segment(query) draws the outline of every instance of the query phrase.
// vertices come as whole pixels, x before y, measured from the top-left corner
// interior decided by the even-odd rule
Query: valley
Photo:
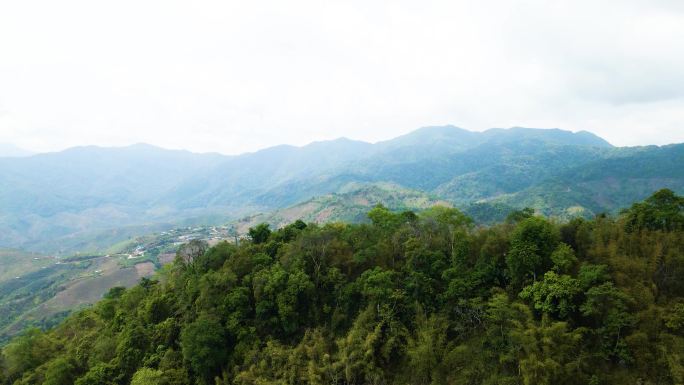
[[[150,277],[161,267],[174,261],[178,246],[195,239],[205,241],[209,244],[214,245],[223,240],[234,240],[232,233],[228,227],[190,227],[175,229],[137,237],[130,241],[110,246],[108,254],[82,255],[78,254],[67,257],[48,256],[11,250],[0,250],[0,334],[0,344],[30,326],[48,327],[57,323],[71,312],[99,301],[112,287],[132,287],[143,278]]]

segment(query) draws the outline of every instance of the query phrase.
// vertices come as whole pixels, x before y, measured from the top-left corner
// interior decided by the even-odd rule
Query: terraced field
[[[58,322],[71,311],[96,302],[112,287],[121,286],[129,287],[134,285],[143,277],[153,274],[156,266],[150,262],[144,262],[125,267],[120,258],[103,256],[88,256],[65,259],[59,259],[14,251],[5,251],[2,255],[2,280],[0,280],[0,343],[29,326],[47,327]]]

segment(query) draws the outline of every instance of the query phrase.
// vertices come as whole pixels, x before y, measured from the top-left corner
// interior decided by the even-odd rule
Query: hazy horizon
[[[584,132],[588,132],[605,140],[615,147],[621,147],[660,146],[683,143],[682,142],[656,143],[640,143],[622,146],[617,145],[606,138],[587,130],[572,130],[554,127],[545,128],[516,126],[503,128],[499,127],[494,127],[481,130],[474,130],[451,124],[446,124],[442,125],[426,126],[417,127],[406,132],[393,136],[373,141],[342,136],[326,139],[305,141],[302,143],[279,143],[241,152],[229,153],[218,151],[197,151],[190,148],[178,147],[170,147],[155,143],[145,142],[133,142],[129,143],[108,145],[95,143],[86,143],[45,151],[37,151],[32,149],[19,146],[13,143],[4,142],[0,142],[0,153],[4,151],[18,151],[27,152],[27,154],[8,155],[12,157],[20,157],[48,153],[59,152],[74,148],[81,147],[122,148],[138,145],[148,145],[167,150],[172,150],[187,151],[192,153],[203,154],[214,153],[227,156],[236,156],[256,152],[274,147],[283,146],[304,147],[315,143],[339,140],[347,140],[372,144],[388,141],[424,128],[435,127],[448,127],[448,126],[473,132],[484,132],[488,130],[499,129],[507,130],[517,128],[525,128],[543,130],[560,130],[575,133]]]
[[[28,2],[8,2],[0,7],[0,140],[40,153],[86,144],[117,146],[141,142],[199,152],[243,153],[283,143],[298,145],[342,136],[372,142],[399,136],[419,127],[454,123],[478,132],[490,127],[550,127],[591,131],[617,146],[684,142],[684,50],[675,49],[684,38],[684,6],[679,1],[657,0],[547,2],[535,0],[522,3],[499,0],[480,2],[463,1],[393,2],[389,3],[296,1],[247,3],[206,0],[195,2],[126,1],[107,3],[70,0],[59,2],[40,0]]]
[[[14,157],[20,157],[48,153],[64,151],[70,149],[80,147],[123,148],[138,145],[147,145],[167,150],[178,150],[201,154],[215,153],[227,156],[236,156],[268,149],[274,147],[283,146],[304,147],[315,143],[339,140],[347,140],[372,144],[376,144],[384,141],[388,141],[414,132],[425,128],[438,127],[452,127],[473,132],[484,132],[488,130],[498,129],[502,129],[506,130],[518,128],[525,128],[543,130],[560,130],[574,133],[583,132],[588,132],[600,137],[613,145],[610,141],[592,132],[584,130],[568,130],[561,128],[545,128],[523,127],[519,126],[503,128],[495,127],[477,131],[451,124],[446,124],[437,126],[426,126],[418,127],[407,132],[394,136],[374,141],[370,141],[342,136],[330,139],[312,140],[301,144],[281,143],[256,149],[251,151],[246,151],[234,153],[228,153],[216,151],[195,151],[191,149],[180,147],[176,148],[168,147],[154,143],[144,142],[134,142],[123,144],[109,145],[105,145],[94,143],[86,143],[48,151],[36,151],[31,149],[18,146],[13,143],[0,142],[0,153],[8,151],[17,151],[28,152],[28,154],[13,154],[7,156]],[[656,144],[650,143],[638,144],[634,146],[660,145],[675,144],[676,142],[670,143]]]

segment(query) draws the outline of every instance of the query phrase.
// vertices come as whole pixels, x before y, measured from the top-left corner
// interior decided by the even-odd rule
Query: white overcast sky
[[[0,140],[39,152],[87,144],[114,146],[145,142],[166,147],[234,154],[283,143],[298,145],[342,136],[369,141],[388,139],[426,125],[452,124],[472,130],[517,126],[590,130],[617,145],[684,143],[684,0],[624,0],[322,1],[285,1],[9,0],[0,2]]]

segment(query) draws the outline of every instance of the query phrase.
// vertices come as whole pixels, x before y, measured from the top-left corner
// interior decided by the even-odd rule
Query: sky
[[[449,124],[472,130],[518,126],[590,131],[619,146],[684,142],[684,0],[611,0],[343,1],[272,1],[24,0],[0,2],[0,141],[35,151],[54,151],[77,145],[118,146],[141,142],[199,152],[241,153],[279,144],[303,145],[312,141],[344,137],[372,142],[392,138],[423,126]]]

